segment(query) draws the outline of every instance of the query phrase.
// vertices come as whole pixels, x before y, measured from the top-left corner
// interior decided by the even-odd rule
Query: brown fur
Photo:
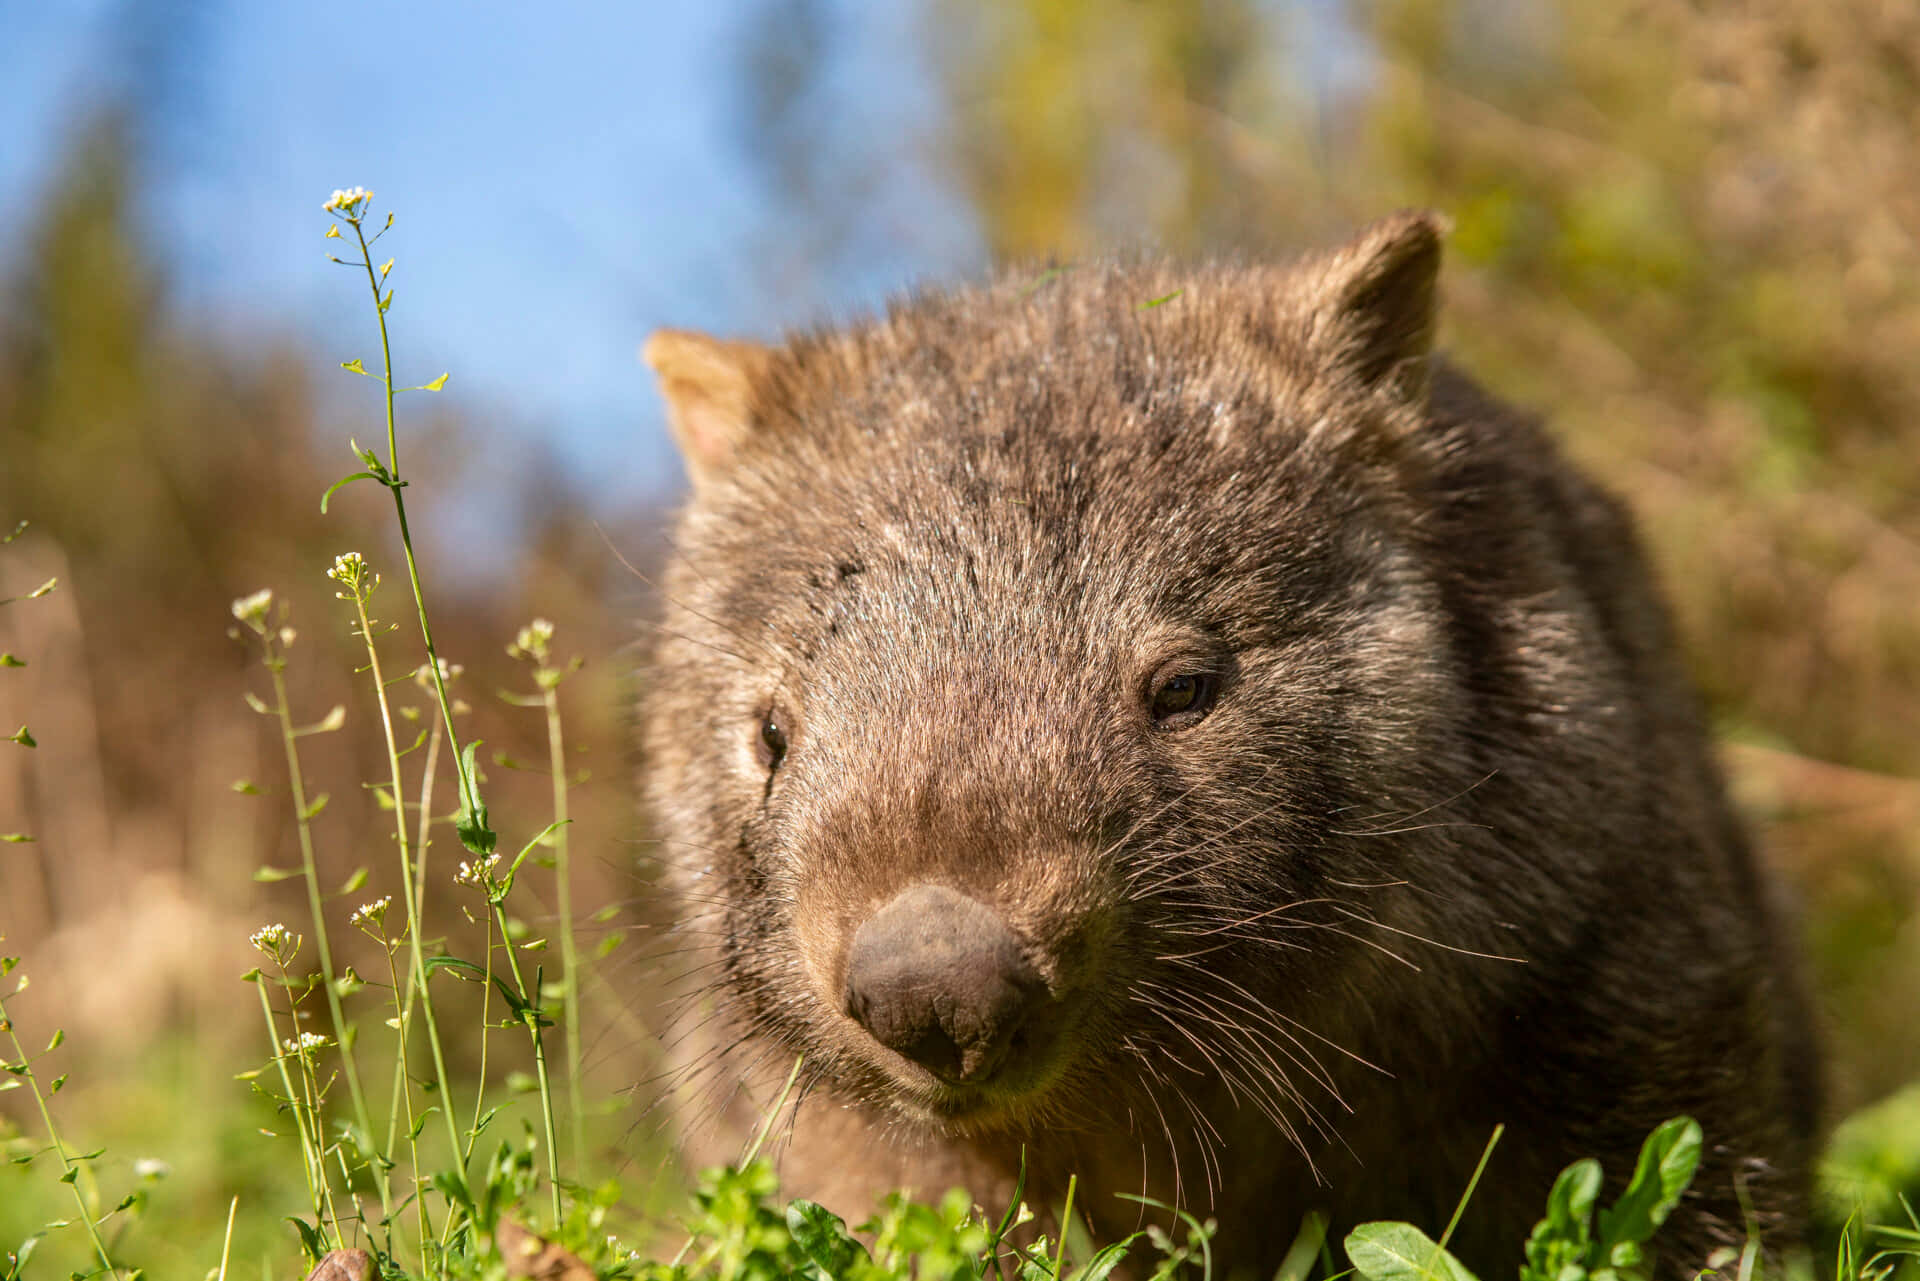
[[[1649,1128],[1683,1111],[1702,1123],[1709,1155],[1663,1238],[1676,1273],[1744,1236],[1743,1195],[1780,1246],[1799,1239],[1815,1120],[1814,1057],[1787,940],[1722,786],[1652,580],[1620,507],[1567,465],[1534,423],[1495,402],[1429,352],[1439,226],[1409,213],[1376,225],[1345,248],[1280,266],[1101,263],[906,300],[877,321],[760,349],[671,333],[649,347],[694,474],[642,716],[650,799],[692,964],[679,1061],[692,1112],[686,1147],[702,1162],[733,1157],[801,1053],[801,1090],[782,1127],[785,1186],[858,1217],[880,1189],[965,1184],[988,1206],[1007,1196],[1024,1149],[1035,1203],[1057,1203],[1073,1170],[1095,1229],[1119,1234],[1141,1213],[1116,1193],[1144,1193],[1218,1215],[1224,1264],[1270,1275],[1305,1211],[1443,1224],[1493,1126],[1509,1128],[1455,1240],[1483,1277],[1510,1269],[1557,1170],[1578,1156],[1600,1156],[1616,1186]],[[1031,1075],[1012,1087],[950,1088],[867,1036],[841,999],[849,937],[881,904],[922,881],[978,898],[1025,940],[1061,1011]],[[1216,675],[1218,698],[1206,718],[1171,733],[1150,722],[1142,700],[1169,662]],[[771,711],[789,746],[770,772],[755,745]]]

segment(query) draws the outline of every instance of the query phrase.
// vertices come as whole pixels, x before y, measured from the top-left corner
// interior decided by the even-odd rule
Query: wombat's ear
[[[1450,227],[1443,215],[1430,211],[1403,211],[1373,223],[1351,242],[1321,258],[1313,289],[1313,344],[1321,349],[1322,357],[1367,388],[1384,387],[1413,400],[1424,397],[1435,322],[1435,288],[1443,235]]]
[[[752,343],[721,340],[686,331],[660,330],[649,337],[642,350],[643,359],[655,371],[667,406],[669,423],[686,461],[692,481],[698,488],[729,467],[739,444],[753,429],[753,388],[770,361],[769,349]]]

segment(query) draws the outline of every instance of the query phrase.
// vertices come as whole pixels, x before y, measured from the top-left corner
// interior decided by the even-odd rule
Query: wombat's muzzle
[[[1021,940],[991,908],[946,887],[923,884],[904,890],[859,927],[850,945],[844,995],[845,1010],[881,1043],[953,1084],[981,1084],[994,1075],[1025,1040],[1029,1022],[1049,998],[1044,980],[1025,958]]]

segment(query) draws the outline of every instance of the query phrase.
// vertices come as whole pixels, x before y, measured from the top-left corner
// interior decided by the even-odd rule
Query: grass
[[[1058,1241],[1025,1233],[1034,1213],[1019,1197],[989,1214],[958,1191],[929,1204],[896,1193],[857,1229],[809,1201],[782,1201],[773,1168],[750,1149],[736,1166],[708,1171],[674,1215],[685,1236],[675,1253],[659,1220],[633,1216],[628,1191],[596,1169],[586,1123],[601,1107],[584,1080],[581,1002],[584,967],[572,888],[568,764],[561,693],[579,660],[561,658],[551,624],[534,619],[505,648],[530,676],[531,690],[502,696],[545,719],[551,812],[516,826],[517,851],[508,859],[486,802],[478,743],[461,732],[460,668],[437,652],[421,563],[409,529],[397,409],[402,392],[440,390],[448,379],[398,386],[388,323],[394,260],[373,261],[393,215],[370,234],[370,192],[335,192],[328,238],[352,246],[338,261],[365,278],[381,344],[377,371],[351,359],[342,368],[379,384],[386,452],[352,445],[359,468],[326,491],[370,480],[390,494],[405,574],[400,604],[364,555],[342,553],[326,573],[363,653],[363,709],[378,714],[386,771],[369,789],[392,817],[392,855],[378,876],[400,894],[368,895],[372,866],[327,886],[315,822],[330,798],[310,786],[302,745],[348,723],[344,704],[306,721],[287,676],[300,651],[286,601],[265,590],[233,602],[233,633],[257,654],[267,691],[247,701],[278,733],[299,866],[258,870],[257,881],[299,880],[309,913],[302,925],[265,924],[249,939],[262,961],[251,972],[267,1056],[236,1074],[253,1094],[209,1093],[194,1044],[157,1046],[118,1090],[64,1093],[68,1078],[39,1070],[64,1034],[16,1028],[4,1002],[28,987],[15,958],[1,958],[0,1090],[30,1097],[34,1130],[0,1128],[10,1168],[0,1175],[0,1281],[65,1272],[72,1277],[164,1275],[289,1275],[296,1252],[309,1269],[336,1250],[368,1250],[386,1277],[431,1281],[504,1277],[519,1250],[550,1250],[568,1279],[898,1281],[911,1277],[983,1281],[1102,1281],[1125,1261],[1134,1276],[1210,1275],[1214,1224],[1165,1206],[1179,1236],[1157,1226],[1096,1248],[1074,1222],[1071,1184]],[[1693,1122],[1678,1117],[1651,1135],[1628,1187],[1610,1208],[1597,1205],[1602,1171],[1588,1160],[1562,1173],[1527,1248],[1521,1281],[1631,1281],[1652,1269],[1653,1235],[1691,1179],[1703,1138]],[[1920,1183],[1920,1108],[1904,1100],[1841,1131],[1827,1168],[1826,1237],[1836,1277],[1884,1281],[1920,1252],[1920,1227],[1901,1195]],[[1344,1270],[1324,1245],[1325,1220],[1309,1215],[1276,1281],[1357,1275],[1372,1281],[1475,1281],[1447,1247],[1460,1211],[1435,1240],[1412,1223],[1363,1223],[1344,1239]],[[362,976],[329,928],[329,904],[357,902],[348,922],[379,969]],[[534,932],[540,905],[523,908],[528,877],[552,874],[552,940]],[[78,1132],[112,1134],[119,1151],[166,1151],[172,1166],[74,1143]],[[1752,1246],[1722,1269],[1749,1281],[1762,1266]],[[453,873],[432,852],[449,835],[465,856]],[[8,740],[20,751],[38,744],[25,725]],[[451,769],[454,809],[435,810]],[[499,1071],[501,1057],[532,1066],[530,1075]],[[28,657],[2,654],[0,668],[24,667]],[[50,583],[6,607],[27,607]],[[464,922],[443,936],[429,923]]]

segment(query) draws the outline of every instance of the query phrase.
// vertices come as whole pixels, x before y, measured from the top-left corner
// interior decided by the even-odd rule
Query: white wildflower
[[[336,597],[343,600],[363,598],[371,594],[380,582],[380,575],[373,570],[359,552],[349,552],[336,557],[332,568],[327,571],[327,576],[349,589],[344,592],[336,592]]]
[[[363,211],[364,206],[369,203],[373,195],[371,191],[363,187],[356,186],[348,189],[336,189],[323,206],[323,212],[337,214],[349,220],[356,220]]]
[[[288,1038],[283,1041],[284,1050],[290,1054],[306,1054],[325,1047],[332,1043],[329,1037],[316,1033],[302,1032],[297,1039]]]
[[[493,873],[500,860],[499,854],[491,854],[475,860],[471,863],[464,861],[460,863],[455,879],[457,884],[467,885],[484,890],[490,888],[493,883]]]
[[[283,924],[276,923],[261,928],[249,936],[249,943],[256,949],[283,965],[298,952],[302,940],[301,936],[291,931]]]
[[[273,593],[271,589],[263,589],[250,595],[233,600],[231,608],[233,615],[236,619],[253,627],[257,630],[264,630],[264,621],[273,601]]]
[[[536,618],[518,632],[514,644],[508,647],[509,655],[516,658],[529,658],[544,663],[548,656],[555,631],[554,625],[546,619]]]
[[[135,1160],[133,1167],[136,1177],[145,1180],[158,1180],[167,1177],[171,1172],[171,1166],[166,1161],[154,1158],[140,1158]]]
[[[371,926],[378,929],[382,924],[384,916],[391,903],[390,895],[363,905],[350,916],[350,925],[357,927]]]
[[[452,663],[443,658],[435,659],[438,665],[441,683],[452,683],[464,673],[463,665]],[[426,692],[433,693],[435,689],[432,664],[423,663],[415,670],[414,677],[417,684]]]

